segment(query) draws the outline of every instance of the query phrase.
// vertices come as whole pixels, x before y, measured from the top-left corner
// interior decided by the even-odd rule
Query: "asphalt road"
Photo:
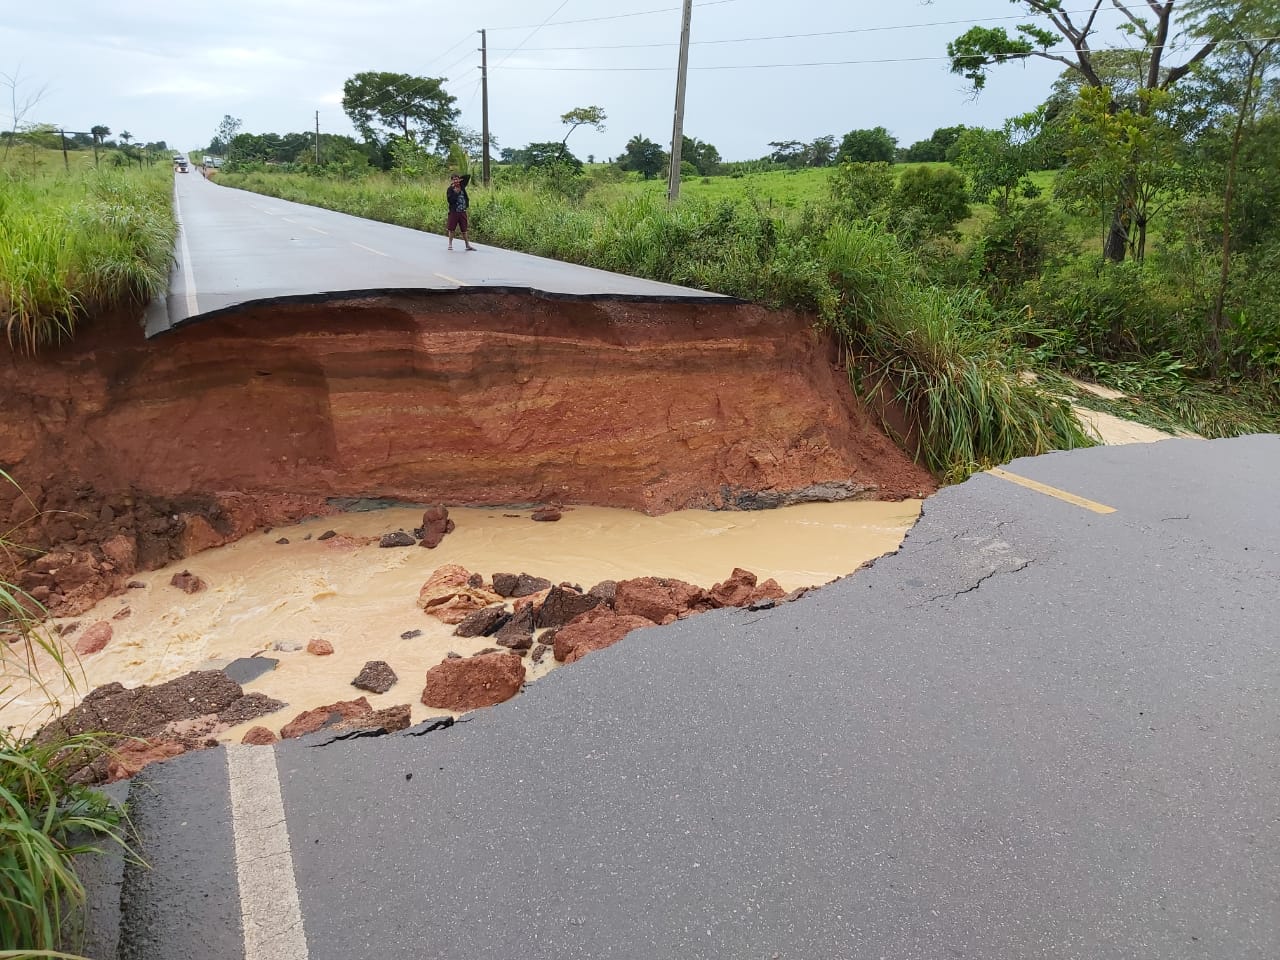
[[[352,293],[487,288],[530,290],[554,296],[631,298],[658,301],[718,298],[718,294],[631,277],[478,244],[475,252],[464,251],[460,238],[448,252],[445,237],[224,187],[193,173],[175,175],[175,209],[180,225],[168,295],[152,303],[145,320],[149,337],[194,320],[250,303],[288,298],[323,299]],[[445,185],[440,184],[440,225],[443,230]]]
[[[227,752],[238,808],[201,753],[148,771],[141,790],[159,806],[178,791],[197,792],[208,812],[181,805],[166,826],[144,813],[154,831],[237,833],[239,855],[210,842],[195,870],[187,853],[155,861],[174,904],[141,904],[142,916],[196,908],[224,925],[205,902],[239,897],[245,952],[170,941],[128,957],[523,960],[598,958],[649,960],[940,960],[1272,959],[1280,950],[1280,510],[1273,495],[1280,470],[1280,436],[1088,449],[1019,461],[936,494],[899,552],[797,602],[766,611],[721,611],[638,633],[532,685],[516,699],[439,732],[318,745],[319,739]]]

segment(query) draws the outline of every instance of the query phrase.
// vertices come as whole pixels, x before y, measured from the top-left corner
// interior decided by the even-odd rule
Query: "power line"
[[[538,30],[545,26],[558,26],[597,22],[644,16],[661,13],[680,12],[682,7],[668,7],[620,14],[553,22],[546,22],[536,26]],[[742,0],[704,0],[704,2],[693,4],[696,8],[738,2]],[[487,28],[493,31],[529,29],[531,25]]]
[[[495,67],[500,67],[517,51],[557,14],[568,4],[569,0],[562,0],[559,6],[540,24],[533,28],[532,32],[528,34],[525,39],[508,53]]]
[[[792,39],[813,38],[931,27],[963,25],[1014,20],[1025,20],[1026,16],[1003,16],[977,19],[965,19],[906,24],[864,27],[827,31],[712,40],[690,41],[695,45],[719,45],[736,43]],[[635,49],[676,46],[674,42],[660,43],[576,46],[526,48],[530,52],[541,52],[594,50]],[[1092,12],[1091,10],[1063,11],[1067,14]]]
[[[825,66],[870,65],[960,60],[1005,62],[1025,59],[1043,54],[1049,56],[1065,56],[1073,54],[1095,54],[1099,51],[1090,48],[1069,48],[1027,52],[1023,54],[974,55],[965,57],[931,56],[815,61],[782,63],[738,64],[703,66],[689,66],[690,70],[716,71],[748,69],[771,69]],[[670,66],[638,67],[536,67],[509,67],[507,70],[559,72],[661,72],[670,70]],[[1260,36],[1256,37],[1224,39],[1219,44],[1280,41],[1280,36]],[[1129,52],[1150,52],[1155,46],[1123,48]],[[1164,44],[1162,49],[1170,49],[1170,44]]]

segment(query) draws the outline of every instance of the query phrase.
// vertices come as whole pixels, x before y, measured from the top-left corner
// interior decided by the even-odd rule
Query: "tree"
[[[632,170],[640,172],[645,180],[651,179],[662,170],[666,160],[666,154],[659,145],[638,134],[626,143],[624,156],[618,161],[623,170]]]
[[[511,151],[509,161],[517,164],[527,169],[548,167],[560,164],[566,165],[576,172],[581,172],[582,164],[562,142],[549,141],[531,143],[520,149]],[[506,150],[503,158],[507,156]]]
[[[769,158],[772,162],[786,165],[790,167],[797,168],[804,164],[805,146],[801,141],[790,140],[792,141],[771,141],[768,145],[774,149]]]
[[[1067,167],[1059,174],[1054,193],[1068,204],[1098,215],[1117,206],[1122,210],[1124,248],[1117,260],[1127,253],[1140,262],[1144,258],[1149,223],[1155,213],[1179,196],[1187,173],[1177,161],[1182,145],[1164,114],[1171,95],[1158,89],[1141,91],[1137,108],[1116,109],[1107,87],[1083,89],[1079,107],[1068,119],[1066,138]]]
[[[126,147],[129,146],[134,138],[130,132],[126,130],[121,132],[119,135],[120,140],[124,143]]]
[[[443,148],[456,140],[455,125],[460,111],[455,107],[456,99],[443,90],[444,78],[417,77],[407,74],[369,71],[355,74],[343,84],[343,108],[357,130],[369,141],[384,145],[390,135],[396,134],[427,147]]]
[[[104,125],[95,125],[90,129],[90,134],[93,140],[94,156],[95,167],[99,162],[99,149],[103,144],[106,137],[110,136],[111,132],[110,128]]]
[[[1222,187],[1222,231],[1219,276],[1209,319],[1209,348],[1214,363],[1220,366],[1222,358],[1222,338],[1227,326],[1224,315],[1225,300],[1231,274],[1233,235],[1233,212],[1238,172],[1246,130],[1256,126],[1267,71],[1277,66],[1280,37],[1280,4],[1274,0],[1189,0],[1188,15],[1201,17],[1200,28],[1211,36],[1226,37],[1232,40],[1217,52],[1212,77],[1228,83],[1234,94],[1223,98],[1229,103],[1234,99],[1234,116],[1230,118],[1230,138],[1223,164],[1225,168]]]
[[[893,163],[898,141],[882,126],[870,129],[855,129],[846,134],[842,140],[836,159],[841,163],[865,163],[878,162]]]
[[[684,135],[682,141],[682,164],[687,161],[692,164],[697,175],[705,176],[712,176],[720,172],[721,158],[716,147],[710,144]]]
[[[992,202],[1001,216],[1007,215],[1016,195],[1031,196],[1035,193],[1029,178],[1029,173],[1042,168],[1042,142],[1038,135],[1043,123],[1043,109],[1008,121],[1001,130],[974,128],[965,129],[954,143],[954,163],[969,177],[974,200],[981,203]]]
[[[831,134],[814,139],[807,147],[806,152],[807,166],[824,167],[828,166],[834,161],[836,154],[835,138]]]
[[[1197,29],[1195,12],[1181,18],[1184,30],[1175,32],[1175,12],[1189,4],[1184,0],[1147,0],[1145,11],[1135,0],[1111,0],[1111,6],[1124,17],[1123,31],[1136,42],[1122,53],[1092,50],[1091,41],[1103,0],[1086,3],[1081,22],[1072,18],[1080,11],[1067,11],[1062,0],[1010,0],[1030,15],[1047,18],[1049,28],[1037,23],[1019,24],[1013,37],[1003,28],[974,27],[947,45],[952,72],[970,80],[976,92],[984,88],[988,71],[994,65],[1036,57],[1058,62],[1079,75],[1084,86],[1100,90],[1109,88],[1100,69],[1103,53],[1118,57],[1139,57],[1134,73],[1138,91],[1169,90],[1215,50],[1225,29],[1234,24],[1230,16],[1215,24],[1215,32]],[[1116,199],[1111,205],[1110,222],[1103,252],[1111,261],[1123,260],[1130,245],[1128,233],[1133,224],[1133,211],[1125,205],[1132,193],[1132,169],[1121,170],[1115,189]],[[1194,51],[1183,63],[1170,67],[1163,62],[1167,52],[1189,46]],[[1135,109],[1139,112],[1150,109],[1156,98],[1138,98]],[[1069,47],[1065,53],[1055,49],[1065,40]],[[1107,93],[1109,104],[1115,91]],[[1248,2],[1232,5],[1243,8]]]
[[[964,124],[955,126],[936,129],[927,140],[918,141],[906,149],[903,156],[904,162],[944,162],[952,159],[952,150],[957,141],[967,128]]]
[[[563,144],[567,144],[568,137],[580,126],[586,125],[594,128],[599,132],[605,132],[606,128],[604,122],[608,117],[602,108],[598,106],[588,106],[575,108],[561,115],[561,122],[570,126],[562,141]]]

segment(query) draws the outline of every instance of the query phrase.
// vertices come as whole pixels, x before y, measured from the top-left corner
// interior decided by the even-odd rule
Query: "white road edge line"
[[[307,960],[308,953],[274,750],[266,746],[232,746],[226,748],[237,876],[239,888],[246,960]]]
[[[321,234],[328,235],[328,232],[319,228],[313,226],[307,225],[307,228],[313,231]]]
[[[175,218],[178,228],[181,258],[186,290],[187,316],[192,317],[199,314],[198,298],[193,266],[182,216],[179,198],[175,182],[174,203]]]
[[[352,245],[380,256],[386,257],[390,255],[356,242],[351,241]]]
[[[281,216],[281,220],[285,222],[297,225],[300,225],[299,222],[290,218]]]

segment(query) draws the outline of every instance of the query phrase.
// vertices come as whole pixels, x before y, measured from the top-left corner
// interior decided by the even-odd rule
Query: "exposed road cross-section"
[[[361,294],[477,289],[529,291],[552,297],[596,297],[660,302],[726,299],[709,292],[617,274],[483,245],[469,253],[459,241],[451,252],[446,247],[446,237],[216,185],[198,176],[176,177],[175,208],[180,227],[168,294],[152,303],[145,318],[148,337],[219,312],[258,302],[336,299]],[[444,222],[443,185],[440,189],[440,224],[423,224],[439,230]]]

